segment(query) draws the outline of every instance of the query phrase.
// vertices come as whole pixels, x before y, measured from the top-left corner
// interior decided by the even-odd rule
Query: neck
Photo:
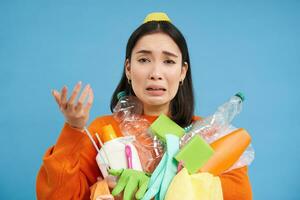
[[[161,105],[145,105],[144,103],[144,115],[155,116],[160,116],[158,115],[163,114],[168,115],[169,113],[169,104]]]

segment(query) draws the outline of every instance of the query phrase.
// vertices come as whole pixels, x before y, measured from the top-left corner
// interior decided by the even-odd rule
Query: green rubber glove
[[[111,195],[115,196],[122,192],[124,189],[124,193],[123,196],[124,200],[129,200],[133,199],[134,194],[136,191],[135,198],[138,199],[142,199],[147,189],[149,183],[150,177],[145,172],[139,171],[132,169],[123,169],[117,170],[112,169],[108,170],[109,174],[120,177],[117,184],[114,188]]]

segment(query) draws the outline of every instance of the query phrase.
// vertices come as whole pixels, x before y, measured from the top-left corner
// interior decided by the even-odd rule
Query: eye
[[[137,62],[144,63],[149,62],[151,61],[145,58],[141,58],[137,60],[139,61]]]
[[[165,59],[164,63],[169,64],[176,64],[176,62],[170,59],[166,60]]]

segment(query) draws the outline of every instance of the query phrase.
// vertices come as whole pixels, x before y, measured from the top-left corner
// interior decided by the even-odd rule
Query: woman
[[[143,24],[134,31],[128,40],[123,75],[112,97],[110,108],[113,109],[117,102],[117,94],[121,91],[125,91],[129,94],[135,95],[143,104],[143,115],[149,122],[153,122],[160,114],[165,114],[178,124],[183,127],[190,125],[197,117],[194,116],[194,101],[191,72],[191,68],[188,51],[185,39],[178,29],[174,26],[166,15],[161,13],[155,13],[147,16]],[[56,144],[47,151],[43,159],[43,163],[39,172],[37,179],[37,195],[38,199],[89,199],[90,191],[89,187],[97,181],[97,177],[101,175],[95,160],[96,152],[89,139],[83,132],[83,128],[86,124],[88,120],[90,111],[93,101],[93,91],[90,85],[85,86],[77,102],[74,101],[79,94],[81,87],[81,81],[74,88],[70,97],[67,101],[67,88],[63,87],[61,93],[55,90],[52,93],[61,111],[64,115],[66,121]],[[247,167],[242,167],[220,175],[224,199],[240,199],[252,199],[251,187],[247,173]],[[105,125],[111,124],[117,132],[117,134],[121,135],[118,122],[110,115],[97,118],[91,123],[88,129],[93,134]],[[86,104],[83,103],[87,99]]]

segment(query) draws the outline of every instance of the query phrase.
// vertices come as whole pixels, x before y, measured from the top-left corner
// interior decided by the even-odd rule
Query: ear
[[[125,72],[127,79],[132,79],[130,78],[131,76],[131,69],[129,59],[126,59],[125,63],[124,67],[125,65]]]
[[[181,69],[180,80],[183,81],[185,79],[187,71],[188,71],[188,67],[189,67],[187,62],[184,62],[184,63]]]

